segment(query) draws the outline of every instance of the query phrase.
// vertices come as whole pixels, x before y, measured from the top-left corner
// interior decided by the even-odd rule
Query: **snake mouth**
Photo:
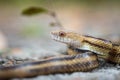
[[[52,32],[51,31],[51,36],[53,40],[64,43],[70,46],[73,46],[77,48],[78,47],[80,47],[80,42],[76,40],[63,36],[59,36],[59,34]]]
[[[66,43],[66,44],[71,42],[72,40],[67,38],[61,37],[58,35],[52,32],[51,31],[51,35],[52,39],[59,42]]]

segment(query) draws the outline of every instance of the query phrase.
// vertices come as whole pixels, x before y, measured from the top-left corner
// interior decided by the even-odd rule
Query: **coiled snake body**
[[[79,71],[89,71],[93,69],[98,67],[99,65],[98,58],[102,58],[113,63],[115,63],[120,64],[120,46],[115,44],[112,44],[112,42],[98,38],[93,37],[84,35],[77,34],[77,33],[61,31],[53,31],[55,32],[51,32],[52,38],[57,41],[67,44],[68,48],[68,55],[64,55],[57,57],[52,57],[35,62],[26,63],[14,66],[5,67],[1,67],[0,70],[0,79],[5,79],[18,78],[31,77],[39,75],[53,74],[60,73],[67,73]],[[80,53],[79,51],[83,50],[83,53]]]

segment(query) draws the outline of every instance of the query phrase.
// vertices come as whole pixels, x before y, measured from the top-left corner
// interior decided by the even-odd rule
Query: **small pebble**
[[[1,59],[0,57],[0,65],[5,63],[7,60],[5,59]]]

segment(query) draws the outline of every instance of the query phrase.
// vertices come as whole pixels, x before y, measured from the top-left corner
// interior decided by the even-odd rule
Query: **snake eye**
[[[59,34],[59,36],[63,37],[64,35],[65,37],[66,33],[62,31],[60,31]]]

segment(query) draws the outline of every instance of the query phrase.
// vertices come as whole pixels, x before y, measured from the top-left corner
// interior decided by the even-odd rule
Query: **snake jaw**
[[[70,46],[72,46],[78,48],[80,47],[80,42],[71,38],[69,38],[65,32],[61,31],[57,32],[51,32],[51,36],[53,40],[64,43]]]

